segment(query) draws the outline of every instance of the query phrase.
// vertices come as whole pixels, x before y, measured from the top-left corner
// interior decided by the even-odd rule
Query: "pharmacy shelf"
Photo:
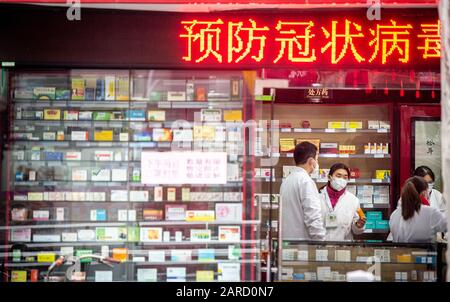
[[[126,160],[118,161],[110,160],[112,161],[100,160],[16,160],[12,163],[15,165],[28,165],[39,164],[43,166],[59,166],[63,165],[70,166],[74,166],[78,167],[82,164],[91,164],[95,166],[93,167],[100,166],[141,166],[141,160]],[[231,162],[242,161],[243,154],[236,160],[228,160]],[[85,168],[90,168],[90,166]]]
[[[389,233],[389,229],[365,229],[364,232],[364,234],[376,233],[380,233],[385,234]]]
[[[75,246],[100,246],[105,245],[120,246],[128,244],[133,244],[139,246],[192,246],[225,245],[227,246],[233,244],[259,244],[261,240],[251,240],[227,241],[222,241],[212,240],[208,242],[196,242],[184,241],[178,242],[174,241],[162,242],[146,242],[124,241],[86,241],[64,242],[19,242],[25,245],[29,248],[46,248],[68,246],[70,247]],[[12,244],[8,245],[4,245],[0,247],[10,249],[12,246]]]
[[[261,224],[261,220],[236,220],[232,221],[197,221],[193,222],[183,221],[151,221],[139,222],[139,226],[141,227],[150,226],[157,226],[178,225],[182,226],[191,225],[257,225]]]
[[[356,184],[381,184],[390,185],[390,181],[389,180],[371,179],[365,179],[359,178],[357,179],[350,179],[348,183],[349,185]],[[270,177],[258,177],[254,178],[255,183],[256,182],[271,182]],[[286,178],[274,178],[273,177],[272,182],[277,183],[281,183]],[[321,180],[315,180],[316,183],[323,184],[325,184],[329,181],[325,179]]]
[[[212,265],[220,263],[231,263],[250,264],[259,263],[259,259],[251,260],[240,260],[218,259],[213,260],[203,260],[205,261],[200,260],[182,261],[167,261],[163,262],[149,261],[132,261],[130,260],[121,262],[120,265],[133,264],[133,265],[142,266],[154,265],[155,266],[168,265],[172,266],[173,265]],[[29,262],[11,263],[5,263],[5,267],[31,267],[42,266],[47,267],[51,265],[51,262]],[[89,265],[105,265],[96,261],[92,261]],[[62,266],[67,266],[71,265],[71,263],[67,263]]]
[[[138,266],[147,265],[213,265],[219,263],[235,263],[250,264],[259,263],[259,259],[251,260],[238,260],[220,259],[216,259],[214,260],[203,260],[179,261],[175,261],[155,262],[151,262],[147,261],[141,262],[135,261],[137,262],[130,261],[124,262],[126,263],[131,262],[129,263],[133,263]]]
[[[319,154],[320,159],[321,158],[364,158],[383,159],[387,159],[391,158],[391,154]],[[266,157],[264,158],[270,157],[289,158],[293,158],[294,154],[293,152],[289,152],[287,153],[274,153],[270,156],[264,155],[255,155],[255,157]]]
[[[262,224],[260,220],[236,220],[232,221],[197,221],[193,222],[183,221],[141,221],[119,222],[112,222],[108,221],[102,222],[83,222],[67,223],[67,221],[52,221],[53,222],[61,222],[61,224],[57,223],[49,223],[50,221],[32,221],[38,223],[47,223],[45,224],[26,224],[6,226],[0,226],[0,230],[36,229],[40,229],[59,228],[66,229],[90,227],[124,227],[129,226],[132,224],[140,227],[153,226],[174,226],[213,225],[257,225]]]
[[[65,203],[69,204],[74,203],[81,203],[76,206],[83,205],[89,206],[101,204],[105,203],[122,204],[126,204],[131,206],[136,205],[151,205],[153,206],[162,205],[166,203],[173,204],[181,203],[185,204],[208,203],[234,203],[238,204],[242,203],[242,200],[238,201],[234,200],[208,200],[202,201],[184,200],[168,201],[170,200],[156,201],[152,200],[144,201],[117,201],[107,200],[103,201],[83,200],[45,200],[39,201],[17,200],[12,200],[12,202],[17,203],[25,203],[23,204],[31,203],[35,204],[41,202],[47,204],[52,203]]]
[[[348,261],[326,260],[310,260],[304,261],[290,260],[283,260],[282,263],[283,266],[306,266],[311,264],[315,264],[320,265],[328,263],[335,264],[344,264],[352,265],[356,264],[367,265],[373,265],[373,261],[370,261],[370,263],[367,263],[368,260],[364,260],[358,261],[354,260]],[[379,263],[383,265],[385,264],[400,265],[432,265],[436,265],[436,263],[430,263],[412,262],[392,261],[386,262],[388,261],[380,261]]]
[[[149,106],[153,106],[162,109],[206,109],[210,108],[227,109],[242,109],[242,103],[239,101],[224,100],[218,101],[142,101],[119,101],[113,100],[103,101],[83,100],[85,101],[62,100],[46,100],[14,99],[15,107],[22,107],[43,108],[47,107],[56,108],[101,108],[99,109],[110,108],[126,109],[131,108],[146,108]]]
[[[360,206],[363,209],[389,209],[390,207],[391,206],[387,203],[375,204],[377,203],[371,204],[365,204],[361,203]]]
[[[194,144],[199,143],[213,143],[208,141],[183,141],[161,142],[148,141],[142,142],[130,141],[124,142],[112,141],[108,142],[92,141],[71,141],[67,140],[63,141],[29,140],[13,140],[13,144],[21,146],[25,145],[27,146],[31,145],[36,146],[49,147],[84,148],[97,148],[101,147],[124,148],[170,148],[174,145],[176,147],[181,151],[185,150],[192,151],[192,146],[180,147],[176,144],[183,143],[189,143],[193,144],[194,150],[195,152],[197,147],[200,150],[208,148],[206,146],[202,147],[198,147]],[[218,150],[213,145],[209,145],[209,149],[214,150]],[[231,142],[229,140],[228,143],[242,143],[239,141]],[[220,148],[222,152],[225,147],[225,142],[223,142],[224,146]]]
[[[57,120],[32,119],[13,119],[15,125],[30,125],[31,123],[35,126],[42,126],[46,127],[50,126],[59,127],[63,126],[66,127],[87,127],[91,128],[92,126],[109,127],[121,128],[125,126],[136,124],[146,124],[152,128],[172,128],[174,125],[176,128],[191,129],[196,125],[202,125],[221,126],[225,125],[230,127],[234,125],[237,126],[242,126],[242,122],[230,121],[221,121],[209,122],[205,121],[199,122],[189,122],[189,126],[175,121],[165,121],[143,120],[124,119],[122,120]],[[16,132],[21,132],[22,130],[15,129]]]
[[[90,186],[97,187],[95,186],[116,187],[151,187],[160,186],[157,184],[145,184],[133,182],[124,181],[118,182],[120,181],[16,181],[12,184],[15,186],[27,186],[31,187],[36,186],[66,186],[70,185],[79,186]],[[242,181],[230,181],[225,184],[182,184],[173,184],[167,185],[173,187],[183,187],[187,186],[192,187],[242,187]]]
[[[358,133],[383,134],[390,133],[390,129],[339,129],[319,128],[281,128],[279,129],[281,133],[353,133]]]
[[[132,247],[128,249],[128,255],[135,257],[148,257],[148,249],[142,249],[139,247]],[[228,247],[218,248],[214,249],[214,253],[216,257],[228,257],[229,253]],[[43,251],[33,250],[34,251],[21,252],[21,256],[25,258],[28,257],[32,257],[37,256],[43,253]],[[239,250],[241,254],[245,254],[260,253],[260,248],[243,248]],[[0,252],[0,257],[15,257],[15,252],[11,251],[6,252]],[[166,247],[165,249],[159,249],[160,252],[164,252],[167,256],[174,250],[170,247]],[[193,247],[191,255],[194,257],[198,257],[201,248],[195,249]],[[61,251],[46,251],[46,252],[57,255],[61,254]],[[0,250],[3,246],[0,246]],[[29,261],[24,260],[28,263]]]

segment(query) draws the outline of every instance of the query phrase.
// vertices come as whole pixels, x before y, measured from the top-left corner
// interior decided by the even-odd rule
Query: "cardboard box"
[[[380,211],[368,211],[366,214],[367,221],[378,221],[382,220],[382,212]]]
[[[223,116],[224,121],[242,121],[242,111],[240,110],[224,110],[224,114],[223,112],[224,118]]]
[[[368,129],[373,130],[379,129],[380,128],[380,124],[379,121],[368,121]]]
[[[113,130],[102,130],[98,131],[95,131],[94,134],[94,141],[113,141]]]
[[[346,122],[342,121],[332,121],[328,122],[328,128],[331,129],[345,129],[346,127]]]
[[[361,121],[347,121],[345,124],[345,128],[350,129],[362,129],[363,127],[363,122]]]
[[[292,138],[281,138],[280,141],[280,152],[293,152],[295,148],[294,139]]]
[[[337,143],[321,143],[320,146],[320,153],[323,154],[338,154],[338,148],[339,144]]]

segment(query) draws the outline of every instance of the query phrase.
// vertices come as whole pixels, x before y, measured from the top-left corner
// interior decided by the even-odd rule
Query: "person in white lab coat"
[[[439,210],[433,207],[425,205],[423,201],[428,195],[428,185],[424,178],[417,176],[407,179],[402,190],[401,196],[402,204],[391,215],[389,224],[393,242],[421,243],[434,241],[438,232],[447,232],[447,223],[445,215]]]
[[[431,207],[433,207],[439,210],[445,214],[446,212],[446,202],[443,197],[442,193],[435,189],[434,190],[435,175],[433,171],[429,167],[425,166],[420,166],[414,170],[414,176],[418,176],[424,178],[428,185],[428,199]]]
[[[364,233],[365,217],[360,218],[357,212],[360,207],[359,199],[350,192],[346,190],[347,185],[350,174],[350,169],[344,164],[338,163],[331,166],[328,178],[328,184],[320,191],[321,199],[322,216],[326,232],[326,241],[342,241],[353,240],[353,235]]]
[[[325,236],[325,229],[323,225],[321,211],[320,197],[315,183],[310,176],[313,172],[318,172],[319,167],[318,160],[318,151],[316,146],[308,142],[303,142],[296,145],[294,152],[294,159],[296,164],[296,168],[283,182],[280,189],[281,199],[281,231],[283,239],[306,240],[323,240]]]

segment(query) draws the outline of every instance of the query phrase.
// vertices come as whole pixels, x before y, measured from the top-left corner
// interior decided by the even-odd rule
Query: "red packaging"
[[[30,281],[33,282],[38,282],[39,276],[39,270],[35,269],[32,269],[30,273]]]
[[[351,178],[355,179],[360,178],[360,170],[356,168],[352,169],[350,169],[350,178]]]

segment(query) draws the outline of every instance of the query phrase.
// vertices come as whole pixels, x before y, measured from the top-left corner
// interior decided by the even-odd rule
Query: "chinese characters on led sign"
[[[277,19],[272,26],[265,25],[250,18],[240,21],[224,21],[221,17],[213,21],[197,20],[197,19],[181,21],[182,31],[179,36],[186,45],[185,54],[182,58],[185,62],[195,63],[210,62],[232,64],[247,62],[253,63],[268,62],[272,64],[285,63],[313,63],[321,60],[331,64],[339,64],[346,60],[358,64],[383,64],[395,63],[406,64],[411,62],[413,53],[418,53],[421,60],[426,61],[435,58],[440,58],[440,21],[418,23],[403,21],[399,21],[394,18],[377,23],[363,24],[350,18],[335,20],[322,25],[310,20],[286,21]]]

